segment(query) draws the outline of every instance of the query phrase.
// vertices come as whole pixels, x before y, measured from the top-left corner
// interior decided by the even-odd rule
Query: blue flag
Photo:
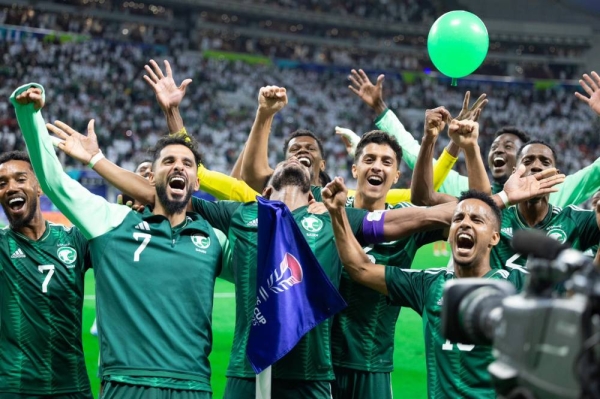
[[[286,205],[278,201],[271,201],[258,197],[258,244],[257,267],[257,298],[247,348],[248,359],[257,374],[283,357],[294,347],[305,334],[320,323],[348,306],[326,275],[305,239]]]

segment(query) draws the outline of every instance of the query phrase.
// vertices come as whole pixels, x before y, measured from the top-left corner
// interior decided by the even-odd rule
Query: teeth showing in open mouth
[[[377,186],[382,184],[383,183],[383,179],[379,176],[369,176],[367,180],[371,185],[375,185]]]
[[[176,176],[174,177],[172,177],[169,182],[169,186],[174,189],[181,190],[185,188],[185,181],[182,177]]]
[[[310,167],[311,165],[312,164],[310,159],[306,157],[300,157],[298,158],[297,158],[300,163],[307,167]]]
[[[506,162],[503,158],[499,157],[497,157],[493,159],[493,165],[496,167],[501,167],[505,165],[506,163]]]
[[[469,249],[473,247],[474,246],[474,242],[472,237],[471,236],[467,234],[462,233],[458,235],[457,240],[457,246],[460,248],[464,248]]]
[[[25,203],[25,199],[20,197],[16,197],[18,198],[13,198],[8,201],[8,204],[11,209],[16,210],[22,207]]]

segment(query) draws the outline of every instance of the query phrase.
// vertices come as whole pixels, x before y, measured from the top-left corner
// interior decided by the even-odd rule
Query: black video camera
[[[571,398],[600,398],[600,273],[589,258],[537,230],[524,230],[516,233],[512,245],[516,252],[529,256],[527,268],[530,273],[526,288],[521,294],[515,295],[515,287],[508,281],[476,279],[459,279],[447,283],[444,291],[442,315],[442,335],[453,342],[468,344],[493,345],[493,354],[496,359],[488,368],[496,391],[500,398],[554,399]]]

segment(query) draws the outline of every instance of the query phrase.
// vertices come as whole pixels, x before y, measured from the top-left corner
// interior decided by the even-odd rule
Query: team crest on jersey
[[[310,233],[316,233],[320,231],[323,227],[323,223],[320,219],[316,217],[311,215],[304,218],[301,222],[303,228]]]
[[[209,237],[199,234],[195,234],[191,236],[192,243],[202,252],[206,252],[203,250],[205,250],[209,247],[211,242]]]
[[[552,228],[547,232],[547,236],[548,236],[562,243],[566,243],[567,236],[563,229],[557,228]]]
[[[58,258],[68,267],[66,268],[72,268],[77,259],[77,253],[75,249],[71,247],[62,247],[58,249],[57,254]]]

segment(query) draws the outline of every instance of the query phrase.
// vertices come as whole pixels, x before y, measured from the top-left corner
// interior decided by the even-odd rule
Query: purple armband
[[[384,242],[386,241],[384,237],[384,226],[385,212],[370,212],[363,218],[363,236],[366,242],[366,243],[373,244]]]

